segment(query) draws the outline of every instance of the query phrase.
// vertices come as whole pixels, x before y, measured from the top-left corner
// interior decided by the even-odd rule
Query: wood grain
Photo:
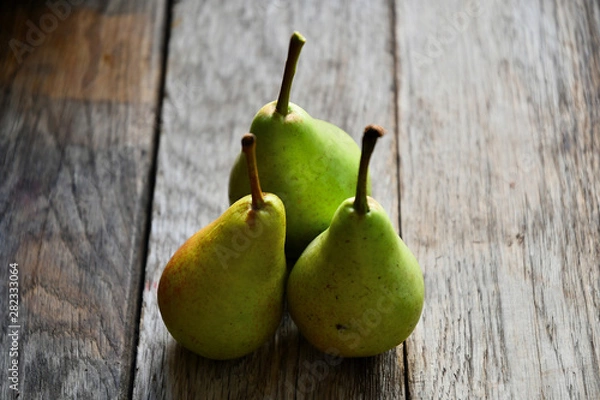
[[[113,1],[97,6],[81,6],[63,10],[65,18],[58,18],[45,2],[32,2],[20,5],[2,4],[2,18],[8,20],[2,34],[0,110],[0,177],[0,259],[3,265],[0,273],[2,305],[7,298],[8,263],[18,263],[20,281],[19,398],[37,399],[126,397],[131,388],[143,261],[145,257],[145,235],[158,94],[164,2],[138,2],[137,7],[125,6],[124,2]],[[4,46],[12,40],[31,43],[32,50],[19,59],[10,46]],[[2,371],[8,370],[8,337],[4,333],[0,338]],[[43,40],[31,42],[28,21],[45,30]],[[0,398],[17,398],[3,374]],[[7,307],[2,307],[0,317],[3,322],[8,320]],[[50,24],[53,15],[56,26]]]
[[[258,109],[277,96],[291,32],[298,30],[308,38],[300,60],[291,98],[315,117],[328,120],[348,131],[358,142],[366,124],[379,123],[391,132],[377,148],[372,167],[375,194],[397,224],[397,177],[394,106],[393,52],[389,2],[306,2],[301,5],[282,1],[235,3],[181,1],[175,5],[169,51],[163,121],[159,151],[158,168],[141,324],[134,398],[180,399],[193,394],[198,398],[212,399],[357,398],[401,398],[404,390],[402,352],[391,351],[379,357],[361,360],[333,360],[313,349],[301,338],[292,322],[286,317],[275,338],[254,354],[239,360],[216,362],[198,357],[176,345],[165,329],[156,305],[156,286],[165,265],[172,254],[191,234],[217,217],[227,208],[227,185],[230,168],[240,149],[240,140]]]
[[[396,29],[398,40],[400,95],[401,216],[403,233],[425,268],[427,294],[422,322],[407,343],[409,398],[464,398],[591,399],[600,397],[600,161],[600,9],[596,1],[495,2],[434,2],[406,1],[398,8]]]
[[[20,279],[19,398],[266,399],[597,399],[600,394],[600,3],[589,0],[528,2],[464,0],[436,1],[312,1],[266,0],[250,2],[89,1],[58,12],[47,1],[0,4],[0,263],[1,370],[8,370],[8,264],[18,262]],[[388,129],[373,158],[374,195],[383,205],[424,268],[427,295],[423,316],[411,338],[402,346],[379,357],[342,360],[320,354],[304,340],[287,314],[274,338],[258,351],[240,360],[217,362],[198,357],[176,345],[165,329],[156,306],[156,285],[166,261],[186,238],[227,209],[227,181],[230,168],[255,111],[278,94],[289,37],[297,29],[307,37],[291,98],[315,117],[331,121],[359,140],[365,124],[377,123]],[[0,398],[17,398],[4,375],[0,382]],[[167,58],[164,96],[160,98],[163,55]],[[171,26],[166,26],[168,4],[173,3]],[[158,144],[158,166],[151,165]],[[46,31],[36,37],[32,26]],[[160,109],[162,126],[155,124]]]

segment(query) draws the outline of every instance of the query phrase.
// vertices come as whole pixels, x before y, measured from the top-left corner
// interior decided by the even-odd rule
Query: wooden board
[[[216,362],[198,357],[176,345],[165,329],[156,305],[156,287],[163,269],[172,254],[191,234],[217,217],[227,208],[227,185],[230,168],[240,149],[240,137],[248,130],[253,116],[262,105],[276,98],[281,80],[289,38],[295,29],[307,37],[292,92],[292,101],[304,107],[312,116],[330,121],[346,130],[358,141],[366,124],[378,123],[390,131],[377,149],[373,162],[374,193],[397,224],[397,159],[395,137],[392,13],[388,2],[305,2],[301,4],[275,1],[225,5],[215,0],[201,3],[190,1],[178,2],[174,8],[168,60],[165,101],[159,151],[158,168],[141,324],[134,398],[181,399],[192,393],[198,398],[210,399],[355,398],[402,398],[404,389],[402,347],[375,358],[356,360],[333,360],[316,351],[301,338],[292,322],[286,317],[275,338],[254,354],[239,360]]]
[[[520,398],[591,399],[600,397],[600,101],[600,9],[597,1],[497,2],[439,2],[406,1],[397,10],[400,98],[401,211],[403,232],[425,269],[427,293],[425,311],[420,325],[407,343],[409,398]]]
[[[96,1],[65,8],[65,1],[0,4],[0,263],[1,370],[19,361],[19,394],[12,390],[6,372],[0,383],[0,398],[127,398],[286,399],[515,398],[600,399],[600,5],[593,1],[417,1],[294,2],[279,0],[248,2],[152,2]],[[287,315],[275,338],[254,354],[239,360],[214,362],[196,356],[176,345],[165,329],[156,306],[156,284],[169,257],[188,236],[220,215],[227,207],[227,177],[255,111],[278,94],[289,37],[297,29],[307,37],[291,98],[315,117],[326,119],[348,131],[358,141],[366,123],[382,124],[389,133],[378,145],[373,161],[374,195],[385,207],[425,271],[427,295],[423,318],[406,344],[379,357],[343,361],[323,355],[307,344]],[[15,275],[19,277],[18,317],[11,321],[9,290]],[[167,57],[165,92],[161,92],[162,56]],[[18,356],[10,355],[16,328]],[[159,146],[156,171],[152,162]]]
[[[164,1],[130,2],[109,1],[96,6],[72,6],[66,2],[32,2],[19,5],[3,4],[0,64],[0,252],[0,296],[3,306],[8,298],[9,263],[18,263],[19,300],[18,316],[10,325],[17,325],[17,355],[9,356],[8,350],[15,338],[8,336],[8,307],[1,307],[0,316],[4,328],[0,340],[2,370],[6,371],[14,360],[18,360],[18,393],[11,389],[4,373],[0,387],[0,399],[112,398],[125,397],[131,389],[140,298],[142,266],[145,256],[147,214],[160,76]]]

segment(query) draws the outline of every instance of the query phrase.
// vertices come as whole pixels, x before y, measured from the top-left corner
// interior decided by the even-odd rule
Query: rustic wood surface
[[[142,279],[145,256],[152,161],[162,60],[165,2],[141,2],[114,1],[52,10],[42,1],[16,5],[3,3],[1,7],[0,107],[0,257],[3,266],[0,270],[0,317],[2,321],[0,399],[17,398],[5,374],[12,359],[19,359],[20,399],[125,398],[131,392]],[[20,292],[18,358],[9,357],[8,271],[10,262],[19,264]],[[36,36],[31,23],[42,33]]]
[[[0,398],[271,399],[375,399],[466,398],[600,399],[600,3],[594,0],[522,2],[515,1],[370,1],[292,2],[288,0],[176,2],[57,2],[0,4],[0,262],[0,316],[3,328],[0,338]],[[295,29],[307,36],[291,97],[314,117],[330,120],[359,140],[364,125],[375,122],[388,129],[372,160],[373,191],[423,266],[427,292],[423,316],[412,336],[400,347],[375,358],[339,360],[327,357],[309,346],[287,315],[273,340],[251,355],[235,361],[215,362],[198,357],[176,345],[164,327],[156,306],[156,285],[165,264],[183,240],[227,209],[227,177],[255,111],[277,96],[290,33]],[[8,299],[11,263],[19,263],[19,393],[11,390],[7,372],[12,359]],[[48,32],[31,33],[32,24]]]
[[[359,140],[365,125],[375,122],[389,129],[391,133],[377,149],[372,171],[384,179],[374,180],[374,190],[397,222],[397,179],[394,108],[393,43],[388,4],[382,1],[347,5],[341,0],[323,5],[317,1],[280,7],[273,3],[264,8],[261,4],[221,7],[216,0],[208,3],[180,2],[174,8],[168,60],[162,126],[141,328],[134,398],[181,399],[191,392],[205,399],[231,398],[235,399],[328,398],[380,398],[386,394],[402,398],[403,389],[402,354],[394,351],[372,359],[336,362],[313,350],[300,336],[290,319],[286,318],[274,340],[249,357],[227,362],[217,362],[199,358],[175,345],[162,323],[156,302],[156,286],[165,264],[182,242],[201,227],[219,216],[227,207],[227,185],[230,168],[240,149],[240,138],[249,129],[252,118],[262,105],[275,99],[279,91],[290,35],[294,29],[306,34],[307,42],[303,49],[290,99],[312,115],[335,123]],[[379,22],[371,24],[346,23],[363,19]]]
[[[543,1],[535,5],[528,2],[449,2],[428,11],[421,1],[411,1],[397,9],[400,98],[401,209],[403,233],[424,267],[428,293],[422,322],[408,343],[409,398],[514,398],[591,399],[600,397],[600,146],[600,3]]]

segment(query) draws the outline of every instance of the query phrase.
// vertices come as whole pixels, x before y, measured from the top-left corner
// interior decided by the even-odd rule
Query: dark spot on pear
[[[336,329],[339,330],[347,330],[348,328],[348,327],[342,324],[336,324]]]

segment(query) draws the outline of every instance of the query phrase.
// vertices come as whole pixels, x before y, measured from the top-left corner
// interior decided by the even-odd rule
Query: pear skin
[[[382,207],[374,199],[369,198],[370,213],[362,217],[354,211],[353,198],[341,205],[333,219],[332,225],[312,242],[299,259],[291,271],[287,288],[288,307],[293,320],[305,338],[321,351],[337,354],[343,357],[360,357],[376,355],[391,349],[404,341],[414,329],[418,322],[422,311],[424,295],[424,283],[422,273],[415,257],[396,233]]]
[[[275,194],[262,193],[256,176],[257,189],[253,186],[253,194],[244,197],[229,207],[221,216],[189,238],[174,254],[164,269],[158,286],[157,299],[162,318],[169,332],[178,343],[195,353],[211,359],[229,359],[241,357],[252,352],[261,346],[273,336],[282,319],[285,283],[287,276],[286,260],[284,251],[285,237],[285,207]]]
[[[345,200],[338,208],[329,227],[309,244],[292,269],[287,283],[287,298],[290,315],[304,337],[321,351],[347,357],[363,357],[377,355],[393,348],[404,341],[413,331],[419,321],[424,301],[424,281],[420,267],[415,257],[396,232],[385,211],[374,199],[366,195],[366,169],[376,138],[384,133],[378,126],[375,133],[371,131],[375,127],[369,126],[371,147],[363,145],[363,154],[355,197]]]
[[[261,173],[261,182],[265,191],[277,194],[285,204],[287,221],[286,253],[289,258],[296,259],[310,242],[314,238],[328,227],[332,217],[341,202],[354,194],[356,182],[355,173],[359,166],[360,150],[353,138],[340,128],[326,121],[313,118],[303,109],[297,105],[289,102],[290,91],[293,77],[300,52],[305,40],[299,33],[295,32],[290,41],[290,48],[279,98],[261,108],[254,117],[249,131],[258,137],[261,144],[257,149],[257,163]],[[243,155],[239,154],[230,173],[229,186],[229,201],[232,203],[250,192]]]
[[[289,107],[291,111],[285,117],[275,112],[276,103],[272,102],[263,107],[254,118],[250,131],[261,139],[261,146],[257,148],[257,160],[261,175],[261,183],[265,189],[278,195],[285,204],[287,215],[287,239],[286,250],[289,258],[297,258],[312,239],[327,228],[340,202],[354,194],[356,184],[354,175],[346,171],[357,171],[360,157],[360,149],[349,135],[334,125],[322,120],[314,119],[300,107],[292,103]],[[241,178],[248,173],[241,154],[236,161],[230,175],[229,195],[231,202],[249,192],[249,183]]]

